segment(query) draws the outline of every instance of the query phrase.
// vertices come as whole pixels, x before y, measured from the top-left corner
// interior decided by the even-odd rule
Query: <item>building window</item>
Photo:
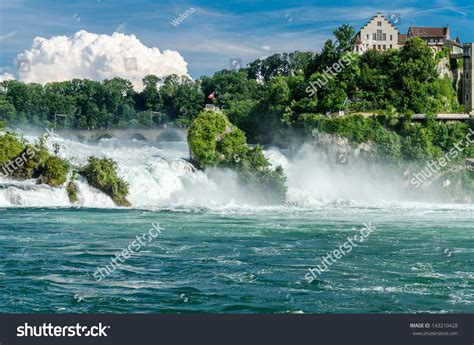
[[[372,38],[374,40],[376,40],[376,33],[373,33]]]
[[[376,40],[380,41],[381,39],[382,41],[382,30],[377,30],[376,36]]]
[[[366,38],[367,39],[369,39],[369,35],[367,33]]]
[[[394,40],[393,39],[393,35],[390,35],[390,41]]]
[[[386,45],[383,45],[383,50],[386,50]]]
[[[392,48],[392,44],[390,44],[390,48]]]
[[[382,26],[382,22],[380,21],[378,21],[377,24],[377,26]]]

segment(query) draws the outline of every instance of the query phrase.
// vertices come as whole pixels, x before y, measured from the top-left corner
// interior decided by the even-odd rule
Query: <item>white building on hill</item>
[[[403,44],[399,38],[400,35],[398,29],[384,16],[379,12],[369,20],[360,30],[356,35],[353,50],[355,53],[362,54],[368,50],[373,49],[380,51],[384,51],[390,49],[398,49]]]
[[[360,30],[355,37],[353,49],[354,53],[362,54],[368,50],[373,49],[380,51],[384,51],[390,49],[398,49],[404,45],[406,40],[415,37],[420,37],[432,49],[434,53],[441,50],[446,46],[452,54],[461,54],[463,47],[458,37],[453,40],[450,39],[450,34],[449,27],[415,27],[413,26],[409,28],[407,34],[401,34],[395,26],[384,16],[379,12],[369,20]]]

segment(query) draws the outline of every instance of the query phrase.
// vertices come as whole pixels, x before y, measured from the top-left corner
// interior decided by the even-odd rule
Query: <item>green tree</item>
[[[140,94],[139,98],[141,101],[141,105],[144,109],[142,110],[159,111],[163,108],[163,101],[158,90],[158,86],[159,78],[154,75],[148,75],[143,78],[144,89]]]

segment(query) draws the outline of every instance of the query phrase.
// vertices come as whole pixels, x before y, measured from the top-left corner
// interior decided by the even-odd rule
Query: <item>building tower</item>
[[[469,114],[474,115],[474,93],[473,70],[473,59],[472,61],[473,53],[473,49],[474,43],[465,43],[463,47],[463,102],[465,106],[465,112]]]

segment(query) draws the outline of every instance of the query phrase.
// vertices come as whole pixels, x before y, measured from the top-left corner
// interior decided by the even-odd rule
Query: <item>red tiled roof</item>
[[[354,44],[362,44],[362,42],[360,38],[360,31],[356,34]]]
[[[410,27],[408,31],[410,35],[424,38],[435,37],[447,37],[448,35],[449,29],[446,27]]]
[[[459,41],[453,40],[455,41],[447,40],[446,43],[450,45],[451,45],[451,44],[460,48],[464,47],[458,42]]]
[[[399,34],[398,37],[398,44],[400,45],[404,45],[407,39],[407,34]]]

